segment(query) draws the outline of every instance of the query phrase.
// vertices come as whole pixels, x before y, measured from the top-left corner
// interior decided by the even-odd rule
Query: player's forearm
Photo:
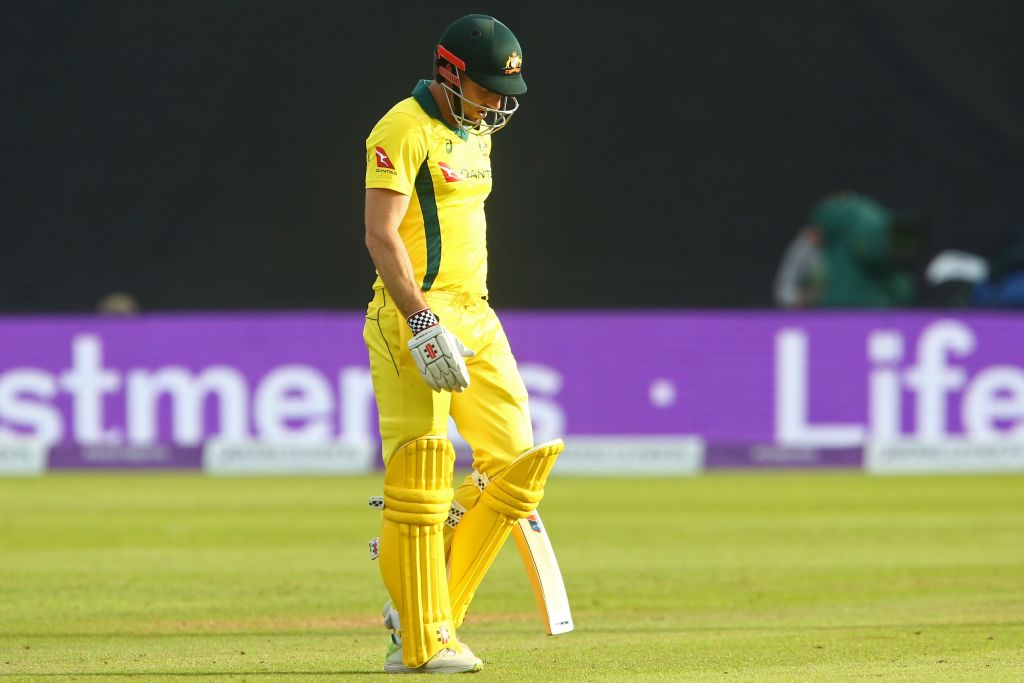
[[[368,232],[366,242],[368,250],[385,287],[404,316],[408,316],[427,307],[406,248],[396,233],[377,234]]]
[[[427,307],[424,299],[407,249],[399,236],[398,228],[408,208],[409,196],[385,189],[367,189],[365,207],[366,245],[384,286],[401,312],[407,317]]]

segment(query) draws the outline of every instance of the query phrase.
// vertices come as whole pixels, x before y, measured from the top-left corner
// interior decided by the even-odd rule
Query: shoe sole
[[[475,673],[481,671],[483,667],[482,664],[477,664],[470,668],[459,667],[445,668],[426,669],[422,667],[418,668],[410,668],[403,665],[398,665],[386,663],[383,671],[388,674],[444,674]]]

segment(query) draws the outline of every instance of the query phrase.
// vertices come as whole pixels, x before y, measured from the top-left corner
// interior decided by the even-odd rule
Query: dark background
[[[176,1],[18,2],[0,5],[2,189],[0,193],[0,311],[92,311],[101,295],[118,288],[136,294],[145,310],[359,308],[366,304],[374,270],[362,242],[363,141],[377,119],[429,72],[432,46],[449,21],[470,11],[490,12],[509,25],[522,41],[529,92],[512,124],[495,139],[495,189],[489,204],[492,300],[497,307],[770,307],[772,277],[782,251],[824,192],[855,188],[896,210],[920,212],[930,219],[929,250],[953,247],[989,253],[1013,226],[1024,205],[1024,2],[904,2],[855,0],[617,3],[614,9],[544,3]]]

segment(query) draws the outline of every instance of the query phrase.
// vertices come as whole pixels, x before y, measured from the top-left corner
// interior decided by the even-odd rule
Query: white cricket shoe
[[[473,654],[469,647],[459,641],[458,649],[446,648],[438,652],[422,666],[413,668],[405,665],[402,656],[402,644],[400,634],[400,617],[389,600],[383,608],[383,625],[391,631],[385,663],[385,673],[468,673],[482,670],[483,662]]]
[[[413,668],[405,665],[402,658],[402,646],[393,635],[389,644],[384,669],[385,673],[401,674],[410,673],[442,674],[463,673],[470,673],[482,670],[483,662],[469,651],[465,646],[461,646],[464,652],[459,652],[454,649],[446,648],[439,651],[422,666]]]

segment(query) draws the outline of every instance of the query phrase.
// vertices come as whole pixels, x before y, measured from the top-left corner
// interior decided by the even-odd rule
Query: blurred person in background
[[[970,305],[970,300],[978,284],[985,281],[989,275],[989,263],[983,256],[955,249],[946,249],[937,254],[928,264],[925,273],[925,280],[918,303],[925,307],[964,307]]]
[[[813,224],[802,229],[788,246],[779,265],[774,284],[774,296],[776,305],[781,308],[806,308],[818,305],[824,292],[825,282],[825,258],[821,243],[822,239],[821,231]]]
[[[121,291],[115,291],[109,293],[101,298],[97,303],[96,308],[97,313],[114,316],[131,316],[140,313],[140,307],[136,298],[129,293]]]
[[[1022,215],[1008,233],[1007,237],[992,251],[989,261],[990,267],[986,277],[977,282],[970,296],[969,305],[988,308],[1024,308],[1024,215]]]
[[[896,215],[871,198],[852,191],[826,197],[815,206],[812,216],[812,226],[821,234],[821,247],[824,259],[824,287],[819,299],[819,306],[833,308],[885,308],[907,306],[914,302],[917,275],[924,246],[924,219],[913,214]]]

